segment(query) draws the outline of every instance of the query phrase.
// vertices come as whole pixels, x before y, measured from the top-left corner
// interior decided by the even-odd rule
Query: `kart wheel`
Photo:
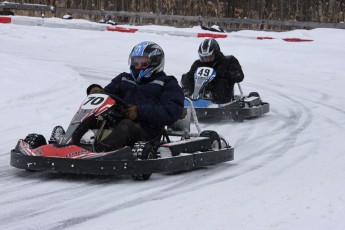
[[[221,147],[221,140],[219,134],[217,132],[210,130],[204,130],[206,131],[202,131],[199,136],[202,137],[207,137],[211,139],[212,147],[212,149],[217,150],[219,150]]]
[[[154,159],[155,157],[155,152],[152,145],[146,142],[136,142],[132,149],[133,156],[138,160],[143,160]],[[152,173],[148,173],[150,174],[136,174],[132,175],[133,179],[138,180],[147,180],[151,177]]]
[[[27,144],[28,143],[31,149],[34,149],[47,144],[46,140],[43,135],[39,134],[29,134],[29,136],[28,134],[24,140]]]
[[[255,92],[250,92],[248,96],[249,97],[259,97],[260,99],[260,97],[259,93]]]
[[[228,140],[227,142],[226,140],[223,136],[219,135],[220,139],[220,143],[221,149],[228,148],[230,147],[229,142],[228,144]]]
[[[258,97],[259,98],[259,102],[257,103],[256,104],[256,105],[260,105],[262,103],[259,93],[255,92],[250,92],[248,96],[249,97]]]

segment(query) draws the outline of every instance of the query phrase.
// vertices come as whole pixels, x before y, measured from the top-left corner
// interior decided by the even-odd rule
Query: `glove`
[[[87,95],[97,93],[104,93],[104,91],[102,87],[100,85],[96,84],[93,84],[89,86],[86,91],[87,93]]]
[[[125,118],[127,118],[134,121],[135,120],[137,119],[138,115],[138,107],[134,105],[129,105],[128,107],[121,110],[121,112]]]

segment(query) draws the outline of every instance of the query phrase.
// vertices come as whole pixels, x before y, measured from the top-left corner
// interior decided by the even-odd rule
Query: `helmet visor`
[[[145,69],[149,66],[151,62],[150,58],[146,57],[132,57],[131,60],[130,66],[133,67],[135,68],[133,69]]]
[[[208,56],[200,56],[200,60],[203,62],[211,62],[215,60],[215,55],[210,55]]]

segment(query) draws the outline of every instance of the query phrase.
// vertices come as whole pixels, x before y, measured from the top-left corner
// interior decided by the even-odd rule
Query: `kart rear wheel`
[[[260,99],[260,97],[259,93],[255,92],[250,92],[248,96],[249,97],[259,97]]]
[[[154,149],[152,145],[146,142],[136,142],[132,149],[133,156],[138,160],[143,160],[154,159],[155,157],[155,153]],[[132,175],[133,179],[142,181],[147,180],[151,177],[152,173],[148,173],[150,174],[136,174]]]
[[[212,147],[214,150],[218,150],[221,149],[222,146],[220,137],[218,133],[214,131],[210,130],[204,130],[206,131],[202,131],[199,136],[202,137],[207,137],[211,139]]]
[[[219,135],[220,139],[220,145],[221,147],[219,148],[223,149],[231,147],[230,146],[228,142],[223,136]]]
[[[250,92],[248,96],[249,97],[258,97],[259,99],[259,104],[256,105],[260,105],[262,103],[259,93],[255,92]]]

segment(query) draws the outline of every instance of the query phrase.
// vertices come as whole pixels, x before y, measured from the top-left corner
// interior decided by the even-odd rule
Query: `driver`
[[[134,47],[129,56],[130,73],[121,73],[116,77],[103,89],[100,85],[94,84],[90,85],[87,89],[87,94],[104,92],[110,94],[115,95],[123,99],[129,106],[121,110],[124,117],[114,128],[114,131],[96,146],[96,151],[111,151],[123,147],[127,145],[131,146],[138,141],[148,141],[153,139],[161,134],[165,126],[174,124],[182,115],[184,103],[184,97],[183,92],[175,77],[166,75],[163,71],[164,67],[164,53],[162,49],[158,44],[151,42],[141,42]]]
[[[210,93],[212,102],[218,104],[223,104],[231,101],[234,97],[233,88],[234,90],[234,84],[240,82],[244,79],[244,75],[240,64],[238,60],[233,56],[225,56],[221,51],[218,43],[215,39],[211,38],[212,39],[205,39],[200,45],[198,51],[199,59],[194,62],[188,72],[182,75],[181,83],[185,96],[189,97],[193,94],[194,90],[194,74],[196,70],[200,67],[210,67],[216,70],[216,76],[206,87],[206,91]]]

